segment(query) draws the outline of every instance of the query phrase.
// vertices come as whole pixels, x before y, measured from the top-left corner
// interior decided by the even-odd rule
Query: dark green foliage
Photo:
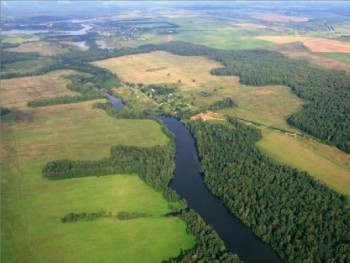
[[[173,176],[173,171],[175,167],[173,162],[174,156],[173,144],[169,144],[168,146],[156,146],[147,148],[127,146],[114,146],[111,150],[110,162],[112,167],[116,167],[119,173],[128,173],[126,174],[134,173],[139,174],[144,181],[152,186],[157,190],[161,190],[166,188],[170,180]]]
[[[133,213],[122,211],[117,214],[117,218],[120,220],[127,220],[134,219],[142,217],[146,217],[150,216],[150,215],[146,213],[136,212],[131,212]]]
[[[229,98],[224,98],[221,100],[215,102],[211,105],[210,105],[209,109],[212,110],[217,110],[227,108],[231,108],[236,106],[236,105],[233,99],[228,97]]]
[[[4,107],[0,107],[0,117],[4,116],[5,115],[10,113],[11,111],[8,109]]]
[[[86,212],[78,213],[69,213],[62,218],[61,217],[61,222],[64,223],[68,223],[80,221],[94,220],[99,218],[106,217],[108,216],[106,212],[107,211],[101,210],[99,212],[95,212],[85,213]]]
[[[66,96],[58,97],[51,99],[47,99],[31,101],[28,101],[27,106],[30,107],[42,107],[54,105],[63,104],[74,103],[103,98],[105,98],[105,96],[101,94],[97,94],[95,95],[79,96],[69,97],[71,96]]]
[[[162,190],[166,188],[168,183],[173,176],[174,164],[173,160],[174,154],[173,145],[170,144],[166,146],[143,147],[125,146],[114,146],[111,150],[111,154],[109,159],[102,159],[98,161],[85,161],[63,160],[52,161],[46,164],[42,171],[44,177],[46,178],[55,180],[60,179],[65,179],[77,177],[94,176],[100,176],[118,173],[137,174],[148,184],[152,186],[157,190]]]
[[[346,262],[350,260],[350,212],[347,198],[319,183],[306,173],[275,162],[261,153],[253,144],[262,136],[259,131],[242,124],[234,118],[227,119],[233,125],[230,127],[219,124],[212,124],[199,121],[189,123],[190,128],[196,139],[205,181],[211,191],[222,199],[227,207],[246,224],[265,242],[269,243],[284,261],[289,262]]]
[[[187,224],[187,231],[195,236],[197,240],[197,244],[195,248],[187,251],[181,251],[180,255],[176,257],[163,262],[173,263],[178,262],[188,263],[189,262],[202,262],[233,263],[240,262],[238,256],[227,251],[223,242],[212,228],[212,227],[205,223],[201,217],[197,213],[192,210],[187,212],[183,211],[180,217],[185,220]]]
[[[77,177],[94,176],[101,176],[110,174],[109,165],[109,159],[104,159],[97,161],[88,161],[90,160],[85,161],[77,160],[79,161],[64,159],[66,160],[60,160],[52,161],[47,163],[42,170],[43,176],[46,178],[54,180],[61,179],[65,179]]]
[[[23,53],[25,52],[17,52],[3,51],[2,49],[1,54],[1,61],[0,66],[1,64],[1,69],[5,69],[7,64],[15,62],[22,61],[37,59],[39,58],[39,54],[34,52],[29,52]]]

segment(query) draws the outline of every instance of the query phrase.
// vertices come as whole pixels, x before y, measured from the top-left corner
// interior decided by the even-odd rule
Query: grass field
[[[69,82],[62,77],[65,75],[75,74],[75,71],[61,70],[59,71],[55,71],[44,75],[1,80],[1,91],[0,104],[5,107],[12,108],[21,108],[26,107],[27,101],[44,99],[57,97],[62,96],[76,95],[77,93],[71,91],[65,88]]]
[[[43,56],[49,56],[58,54],[63,53],[67,50],[58,45],[56,45],[46,42],[40,41],[36,41],[38,42],[30,42],[22,43],[20,46],[13,48],[6,49],[9,51],[22,52],[36,52]]]
[[[16,35],[3,35],[2,34],[1,39],[3,43],[15,44],[19,44],[27,42],[33,42],[41,40],[39,39],[41,38],[37,36],[25,35],[18,36]]]
[[[328,69],[344,70],[350,72],[350,63],[346,63],[347,59],[349,55],[345,53],[326,53],[328,52],[322,53],[310,52],[307,48],[300,43],[294,42],[295,43],[280,44],[269,47],[269,49],[280,52],[286,56],[295,59],[300,59],[309,61],[312,66],[320,67]]]
[[[265,153],[279,162],[295,167],[303,171],[306,171],[314,177],[331,188],[350,197],[350,155],[343,152],[333,147],[327,146],[314,141],[311,141],[300,137],[296,137],[268,129],[262,129],[263,135],[263,139],[257,143],[258,147]]]
[[[162,133],[160,125],[150,120],[123,120],[111,118],[101,110],[92,108],[94,101],[80,103],[30,109],[24,108],[13,112],[14,118],[6,114],[1,123],[1,201],[2,213],[1,218],[2,262],[155,262],[159,262],[179,253],[181,249],[191,248],[194,244],[194,238],[186,233],[186,224],[178,218],[166,218],[161,215],[170,211],[167,201],[163,199],[161,193],[155,191],[136,176],[128,175],[118,175],[102,177],[94,177],[55,181],[49,181],[42,178],[41,170],[47,161],[65,158],[94,160],[109,156],[110,146],[118,144],[143,146],[164,145],[169,139]],[[101,208],[114,215],[121,211],[134,212],[147,212],[151,217],[122,221],[115,218],[104,218],[93,221],[64,224],[59,219],[70,212],[98,212]]]
[[[51,57],[41,57],[38,59],[28,60],[15,62],[7,64],[6,65],[4,69],[0,72],[5,74],[8,73],[31,74],[36,72],[39,70],[43,69],[48,66],[55,62],[54,61]]]
[[[350,52],[346,54],[342,53],[321,53],[324,55],[328,57],[334,58],[334,59],[345,62],[350,64]]]
[[[303,36],[286,36],[283,35],[279,36],[257,36],[253,38],[261,40],[270,41],[279,44],[283,44],[297,42],[302,42],[309,50],[313,52],[338,53],[350,53],[350,47],[349,42],[342,41],[331,39],[322,38],[318,38]]]
[[[179,80],[181,80],[180,92],[188,103],[195,97],[195,105],[199,107],[206,107],[215,101],[220,99],[224,96],[232,97],[238,104],[238,108],[221,111],[224,113],[238,116],[238,117],[286,129],[292,129],[285,123],[285,118],[292,113],[300,109],[303,102],[292,93],[289,88],[282,86],[272,86],[254,87],[239,84],[239,78],[230,76],[214,76],[210,74],[210,69],[223,66],[219,63],[202,57],[197,57],[193,56],[189,57],[173,55],[166,52],[158,51],[152,53],[127,56],[100,61],[93,63],[96,65],[107,68],[118,75],[124,81],[147,84],[158,83],[175,83]],[[200,96],[201,92],[210,92],[211,96],[207,97]],[[215,87],[223,87],[215,92],[213,91]],[[150,70],[162,68],[159,70]]]

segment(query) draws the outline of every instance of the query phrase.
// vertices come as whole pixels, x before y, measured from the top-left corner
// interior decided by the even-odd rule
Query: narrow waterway
[[[197,154],[195,142],[193,137],[189,130],[179,121],[173,117],[163,116],[157,116],[158,119],[162,120],[164,124],[176,137],[176,151],[175,160],[176,164],[175,175],[170,186],[174,190],[183,198],[187,201],[189,207],[199,213],[206,223],[212,225],[215,230],[224,242],[228,250],[238,255],[240,259],[247,263],[264,262],[281,262],[271,247],[264,243],[251,232],[250,228],[241,223],[238,218],[231,214],[219,199],[212,195],[206,187],[199,171],[200,163]]]

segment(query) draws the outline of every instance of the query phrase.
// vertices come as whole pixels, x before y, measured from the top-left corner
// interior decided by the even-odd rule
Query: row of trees
[[[349,227],[350,217],[349,203],[346,197],[319,183],[306,173],[275,162],[261,153],[254,144],[261,136],[260,132],[248,126],[244,125],[234,118],[228,118],[230,126],[199,121],[189,123],[190,128],[196,139],[205,182],[211,191],[222,199],[227,207],[247,225],[265,242],[269,243],[284,261],[289,262],[346,262],[350,260],[350,231]]]
[[[95,220],[99,218],[106,217],[111,215],[111,213],[107,214],[107,212],[106,211],[101,209],[101,210],[97,212],[93,212],[85,213],[87,212],[75,213],[71,212],[67,214],[63,217],[61,218],[61,222],[64,223],[69,223],[74,222],[91,220]]]
[[[90,176],[102,176],[112,174],[121,173],[132,174],[136,173],[148,184],[152,186],[157,190],[162,190],[167,188],[167,186],[173,175],[174,165],[174,148],[172,142],[165,146],[144,147],[124,146],[120,145],[112,147],[111,150],[110,158],[106,158],[96,161],[92,161],[88,160],[84,161],[80,160],[56,160],[47,163],[42,170],[43,176],[46,178],[54,180]]]

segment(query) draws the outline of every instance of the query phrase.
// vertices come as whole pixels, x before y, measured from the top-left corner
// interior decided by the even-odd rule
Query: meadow
[[[2,193],[1,197],[2,215],[1,225],[2,231],[2,262],[114,262],[120,258],[124,262],[158,262],[180,253],[180,249],[188,249],[194,246],[195,242],[194,238],[187,234],[185,222],[175,217],[169,218],[162,216],[171,211],[168,202],[163,198],[161,193],[154,190],[135,175],[113,175],[101,177],[93,177],[54,181],[45,180],[41,174],[41,169],[48,161],[65,158],[83,160],[95,160],[108,157],[111,146],[118,144],[142,146],[165,145],[169,139],[162,133],[160,124],[150,120],[127,120],[111,118],[101,110],[92,108],[95,101],[31,109],[24,106],[28,96],[21,96],[17,109],[11,108],[13,113],[3,117],[1,124],[1,158],[2,176],[1,185]],[[102,209],[111,213],[111,217],[101,218],[97,220],[62,224],[60,219],[68,213],[97,212]],[[148,217],[121,221],[116,218],[116,213],[125,211],[147,213]]]
[[[338,149],[299,136],[287,135],[281,132],[264,128],[262,129],[263,137],[256,145],[265,153],[279,162],[300,169],[298,170],[307,171],[310,175],[314,177],[331,188],[350,197],[350,156]]]
[[[61,47],[63,46],[58,45],[54,45],[54,44],[42,41],[37,41],[35,42],[28,42],[22,43],[17,47],[7,49],[8,51],[21,52],[36,52],[43,56],[49,56],[63,53],[68,51],[65,49]]]

